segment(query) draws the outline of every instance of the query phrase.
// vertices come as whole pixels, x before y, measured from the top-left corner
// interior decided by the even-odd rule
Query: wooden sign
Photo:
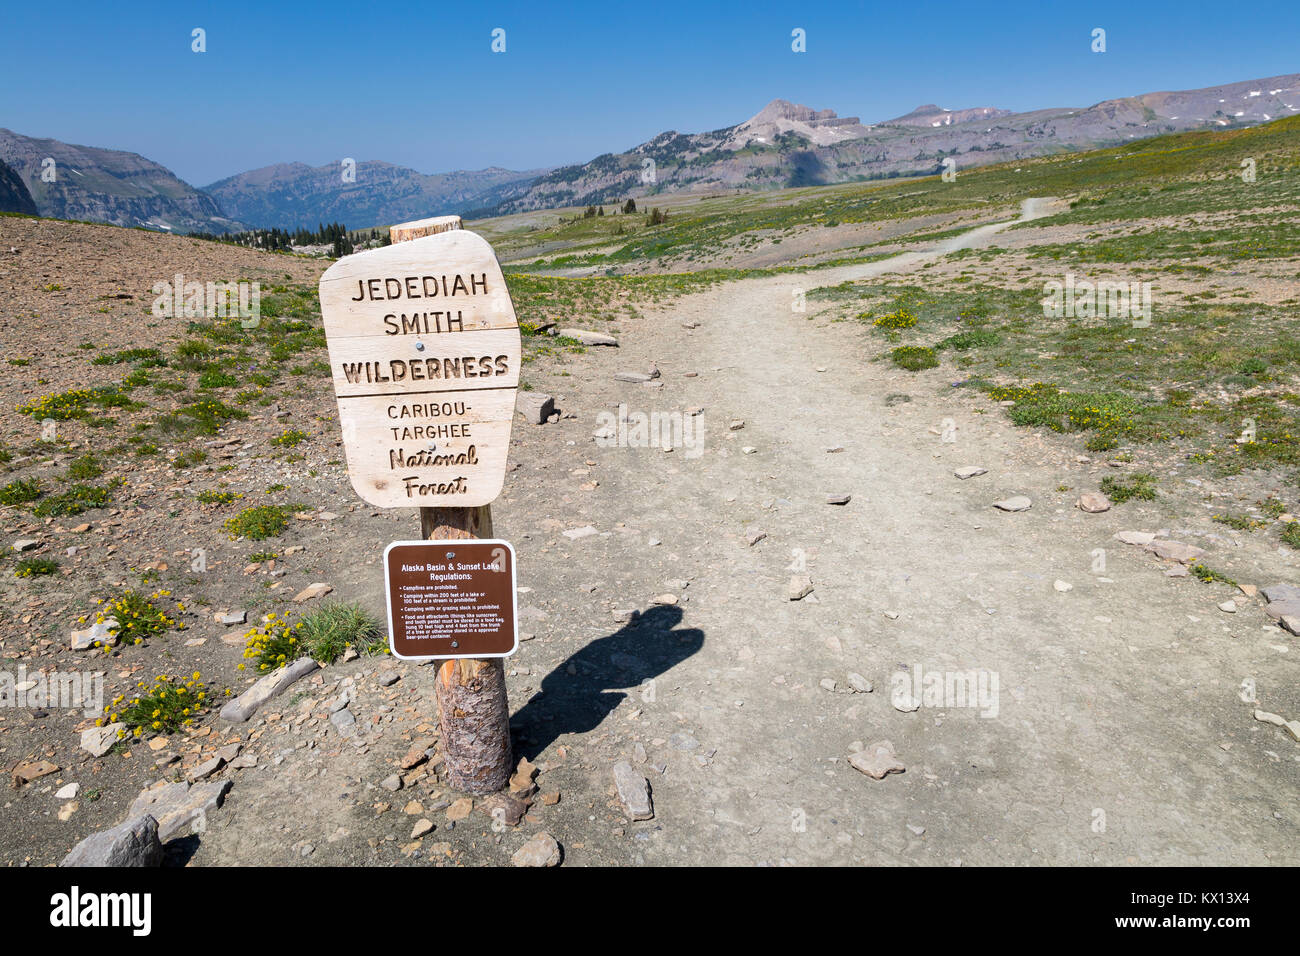
[[[517,650],[515,556],[509,542],[493,539],[454,539],[450,540],[393,542],[385,549],[384,560],[390,643],[393,654],[402,659],[504,658]]]
[[[349,473],[354,490],[368,503],[382,507],[478,507],[492,502],[502,490],[521,361],[521,339],[513,306],[497,259],[486,239],[468,231],[452,230],[345,257],[329,268],[320,279],[320,302]]]

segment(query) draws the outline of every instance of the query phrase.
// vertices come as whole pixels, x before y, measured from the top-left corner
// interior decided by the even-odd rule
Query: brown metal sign
[[[517,650],[515,555],[509,542],[493,539],[466,540],[395,541],[385,549],[384,560],[390,646],[394,655],[403,659],[487,658],[509,656]]]

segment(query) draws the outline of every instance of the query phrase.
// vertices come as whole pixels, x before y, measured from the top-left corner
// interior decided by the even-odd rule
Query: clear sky
[[[873,122],[930,102],[946,107],[991,106],[1020,110],[1052,106],[1086,106],[1107,98],[1300,72],[1300,3],[1105,2],[1081,3],[687,3],[659,0],[563,3],[265,2],[163,3],[68,0],[6,4],[0,24],[0,125],[24,134],[139,152],[197,186],[270,163],[381,159],[429,172],[500,166],[521,169],[584,161],[602,153],[627,149],[668,128],[691,133],[733,125],[778,97]],[[1091,31],[1104,27],[1108,51],[1093,54]],[[193,28],[205,29],[207,53],[191,52]],[[806,30],[806,53],[792,52],[791,30]],[[505,53],[491,52],[493,29],[505,30]]]

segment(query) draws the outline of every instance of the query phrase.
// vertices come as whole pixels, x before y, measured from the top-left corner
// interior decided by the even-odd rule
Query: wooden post
[[[512,748],[509,729],[509,712],[503,658],[446,660],[439,666],[435,683],[442,752],[450,787],[475,795],[489,794],[504,789],[512,773]],[[491,538],[493,534],[490,504],[474,508],[420,507],[421,535],[423,540]],[[461,228],[460,216],[445,216],[390,227],[390,239],[395,243]]]

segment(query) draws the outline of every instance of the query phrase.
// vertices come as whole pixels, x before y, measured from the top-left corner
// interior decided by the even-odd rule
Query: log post
[[[439,666],[435,682],[441,745],[449,786],[474,795],[490,794],[504,788],[512,773],[512,748],[509,730],[509,709],[502,658],[445,660]],[[472,508],[420,507],[422,540],[490,538],[493,534],[490,505]],[[395,243],[461,228],[460,216],[444,216],[390,227],[390,239]]]

